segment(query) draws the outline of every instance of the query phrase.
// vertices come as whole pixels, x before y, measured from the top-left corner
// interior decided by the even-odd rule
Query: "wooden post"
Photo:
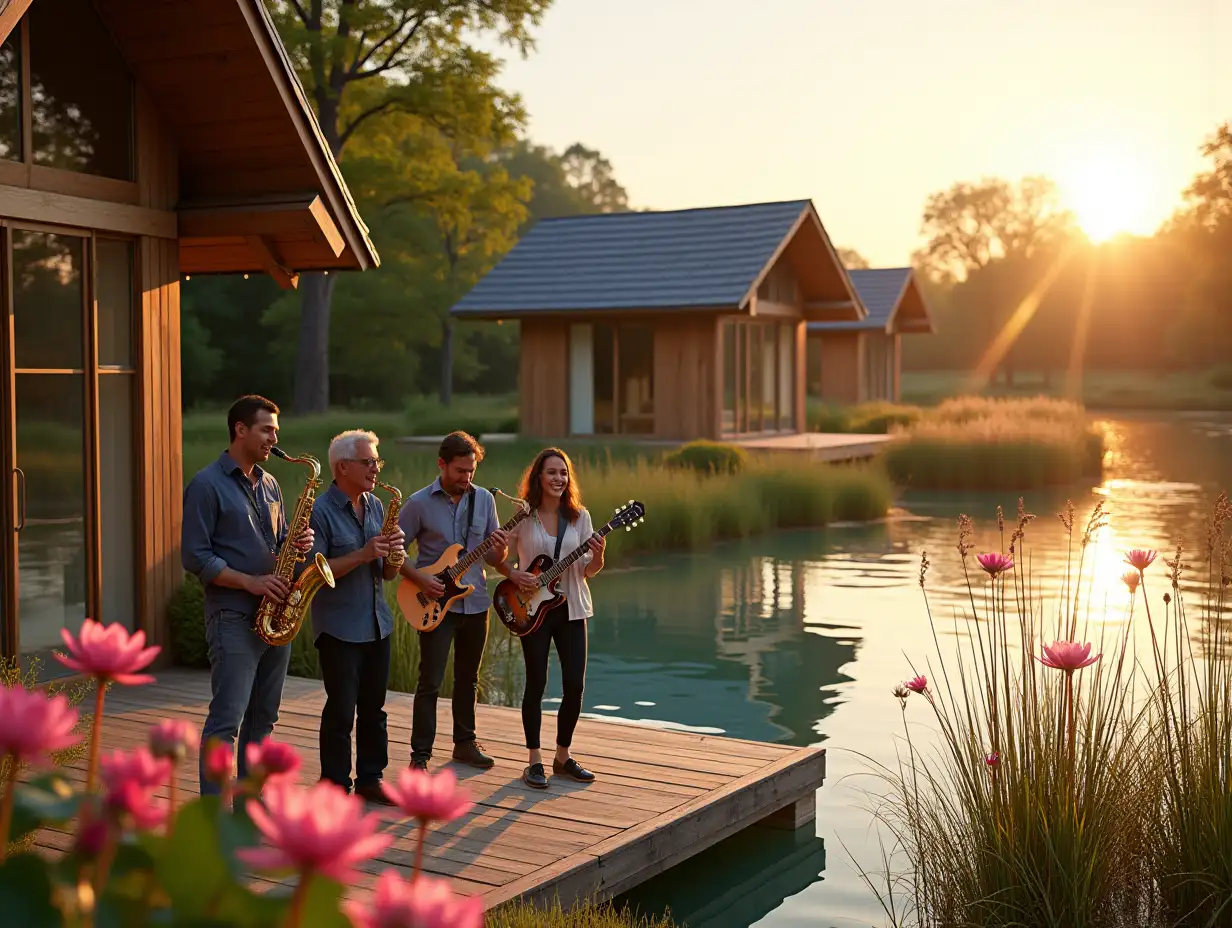
[[[815,821],[816,817],[816,790],[810,790],[807,794],[761,820],[760,825],[774,829],[794,831]]]

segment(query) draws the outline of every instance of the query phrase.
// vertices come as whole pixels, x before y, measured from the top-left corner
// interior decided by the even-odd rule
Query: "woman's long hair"
[[[549,446],[541,451],[523,474],[519,496],[527,501],[533,510],[538,510],[541,505],[543,496],[541,476],[548,458],[558,457],[564,462],[567,473],[567,483],[559,505],[569,523],[574,523],[579,516],[583,506],[580,488],[577,482],[574,467],[568,455],[561,449]]]

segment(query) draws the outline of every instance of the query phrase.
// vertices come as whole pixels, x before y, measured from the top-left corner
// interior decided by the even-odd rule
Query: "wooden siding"
[[[795,372],[795,392],[794,407],[795,429],[799,434],[808,431],[807,420],[807,325],[802,319],[796,331]]]
[[[654,324],[654,386],[655,438],[687,440],[718,437],[720,391],[716,387],[716,369],[718,357],[717,318],[709,315],[656,320]]]
[[[535,437],[556,438],[568,433],[568,322],[560,319],[543,320],[528,319],[521,321],[520,342],[520,434]]]
[[[861,386],[863,382],[863,367],[862,332],[837,332],[825,334],[820,340],[821,372],[821,397],[828,402],[844,404],[853,404],[861,401]]]

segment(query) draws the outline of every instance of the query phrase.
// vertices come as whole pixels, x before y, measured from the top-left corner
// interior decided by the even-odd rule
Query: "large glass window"
[[[649,434],[654,432],[654,351],[653,330],[650,326],[594,324],[592,330],[591,367],[593,371],[593,434]]]
[[[20,53],[21,43],[21,28],[14,28],[0,48],[0,159],[18,161],[22,160],[21,61]]]
[[[28,12],[31,84],[33,161],[38,165],[124,180],[134,180],[135,119],[134,114],[134,83],[123,58],[103,24],[91,0],[37,0]]]
[[[611,434],[615,432],[617,420],[615,396],[615,382],[616,346],[613,328],[607,325],[594,325],[593,330],[593,387],[594,407],[593,426],[595,434]]]
[[[722,322],[722,367],[723,401],[722,430],[725,434],[767,431],[790,431],[795,429],[796,339],[797,323],[765,322],[759,319],[729,318]]]

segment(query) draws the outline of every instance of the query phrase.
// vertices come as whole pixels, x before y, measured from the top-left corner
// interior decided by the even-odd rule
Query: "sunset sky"
[[[635,207],[663,209],[811,197],[835,244],[855,247],[877,266],[905,263],[917,243],[920,213],[927,194],[961,180],[1040,173],[1054,177],[1086,223],[1104,234],[1125,227],[1148,234],[1171,213],[1192,175],[1204,165],[1197,148],[1219,123],[1232,118],[1231,2],[1222,0],[935,0],[929,4],[902,0],[618,0],[556,0],[537,33],[537,50],[526,60],[511,56],[501,83],[522,95],[530,113],[530,138],[560,150],[576,140],[597,148],[611,160]]]

